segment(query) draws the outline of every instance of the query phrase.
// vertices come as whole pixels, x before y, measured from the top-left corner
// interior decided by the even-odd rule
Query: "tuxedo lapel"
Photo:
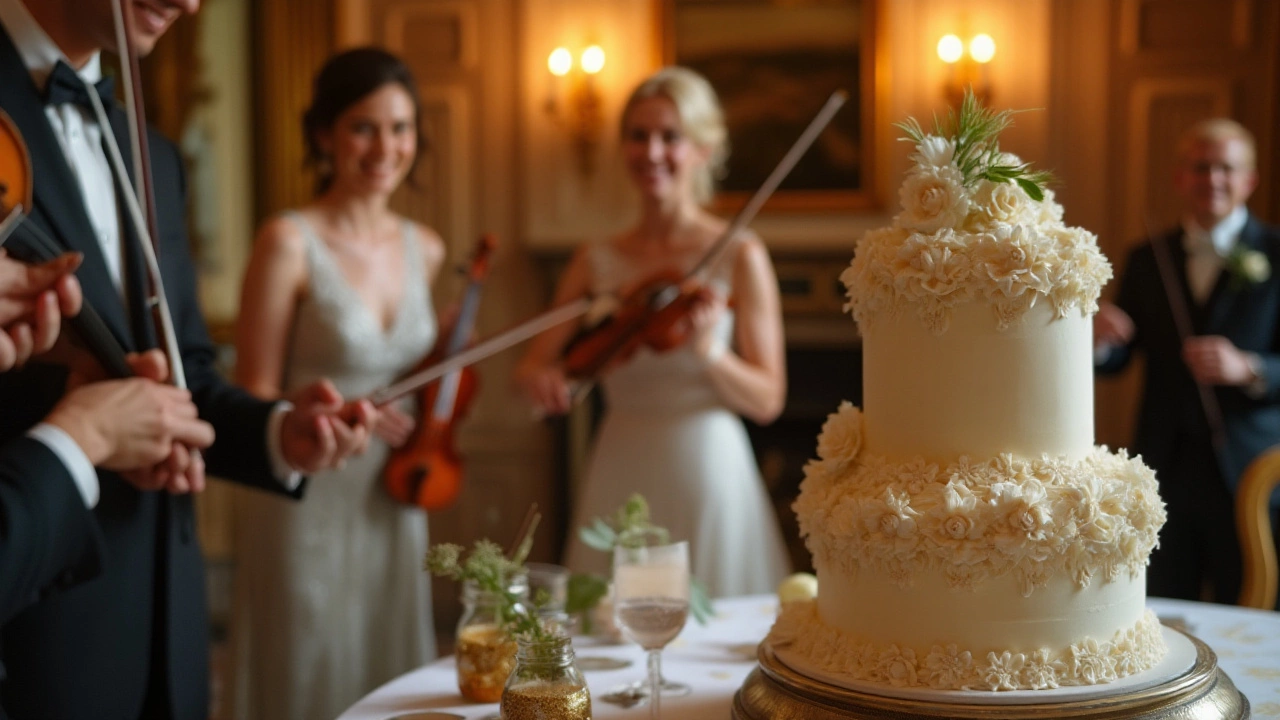
[[[124,265],[123,272],[130,319],[139,348],[156,347],[155,333],[145,299],[149,294],[148,272],[141,247],[141,239],[132,215],[123,202],[125,189],[120,187],[120,179],[113,173],[116,183],[117,197],[121,199],[120,206]],[[112,131],[123,157],[131,157],[132,152],[126,115],[114,107],[108,107],[107,112]],[[134,164],[126,159],[124,163],[130,188],[136,187]],[[141,212],[146,213],[144,205]]]
[[[1206,305],[1206,321],[1203,334],[1223,334],[1226,321],[1231,317],[1231,311],[1245,289],[1232,282],[1231,274],[1225,266],[1220,274],[1213,291]],[[1241,232],[1238,241],[1239,245],[1244,248],[1263,251],[1260,227],[1250,216]]]
[[[0,83],[0,106],[11,118],[26,142],[31,159],[35,200],[33,210],[53,231],[53,240],[65,249],[84,253],[84,261],[77,271],[86,303],[94,307],[119,340],[127,347],[133,346],[124,308],[109,274],[102,251],[87,214],[85,201],[46,116],[40,95],[6,31],[0,26],[0,77],[6,78]]]
[[[1163,243],[1173,277],[1167,278],[1163,272],[1159,275],[1166,303],[1174,317],[1174,326],[1180,328],[1181,322],[1177,316],[1179,310],[1173,306],[1181,298],[1181,304],[1188,314],[1192,333],[1197,335],[1203,324],[1203,312],[1191,292],[1187,271],[1188,255],[1182,239],[1182,231],[1174,231],[1152,242]],[[1161,248],[1153,248],[1154,252],[1161,253]],[[1169,287],[1170,278],[1174,285]]]

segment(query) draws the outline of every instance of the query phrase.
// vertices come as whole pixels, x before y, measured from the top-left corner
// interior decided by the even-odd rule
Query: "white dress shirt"
[[[1247,210],[1242,206],[1237,208],[1211,229],[1201,228],[1194,219],[1188,218],[1183,221],[1184,245],[1187,251],[1187,276],[1190,290],[1196,301],[1203,304],[1211,292],[1225,264],[1225,260],[1234,249],[1247,221]]]
[[[103,130],[91,111],[69,103],[45,107],[45,114],[65,154],[69,166],[76,179],[111,279],[124,300],[122,227],[112,171],[103,147]],[[0,0],[0,22],[8,33],[37,88],[43,89],[57,62],[71,63],[19,0]],[[71,474],[87,507],[96,506],[100,492],[96,473],[88,458],[70,436],[56,426],[42,423],[29,430],[28,436],[44,443],[58,456]],[[270,415],[267,427],[268,452],[274,474],[288,490],[296,489],[302,477],[284,460],[279,441],[283,415],[292,407],[287,403],[278,403]],[[90,87],[102,78],[100,55],[96,54],[76,72]]]

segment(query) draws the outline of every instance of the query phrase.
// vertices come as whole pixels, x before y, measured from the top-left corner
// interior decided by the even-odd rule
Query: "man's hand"
[[[1255,379],[1253,371],[1246,354],[1235,346],[1227,338],[1220,336],[1200,336],[1187,339],[1183,346],[1183,358],[1196,381],[1205,385],[1217,385],[1240,386],[1247,385]]]
[[[0,328],[0,372],[23,366],[32,355],[48,351],[57,339],[63,315],[72,317],[79,312],[82,301],[81,289],[73,274],[84,257],[78,253],[67,253],[56,259],[40,265],[30,266],[12,260],[0,249]]]
[[[364,453],[371,430],[378,421],[379,412],[366,400],[346,402],[330,381],[321,380],[302,389],[289,398],[294,407],[286,413],[281,423],[280,447],[285,461],[294,469],[304,473],[312,473],[322,470],[341,467],[348,456]]]
[[[48,423],[59,427],[75,441],[95,466],[118,471],[126,471],[152,467],[168,458],[176,447],[208,447],[214,440],[214,428],[199,419],[189,392],[143,378],[128,378],[84,385],[72,391],[62,399],[46,419]],[[141,490],[156,490],[165,486],[153,473],[127,473],[123,475]]]
[[[171,446],[169,453],[158,461],[149,465],[131,469],[121,474],[132,484],[141,489],[164,489],[173,494],[198,493],[205,488],[205,464],[198,449],[209,445],[187,445],[181,442],[174,442]],[[141,354],[130,354],[127,359],[136,376],[147,379],[155,383],[164,383],[169,377],[168,359],[158,350],[151,350]]]
[[[1135,330],[1134,322],[1126,313],[1114,304],[1103,302],[1099,304],[1099,310],[1093,319],[1093,344],[1095,349],[1104,346],[1123,346],[1132,340]]]

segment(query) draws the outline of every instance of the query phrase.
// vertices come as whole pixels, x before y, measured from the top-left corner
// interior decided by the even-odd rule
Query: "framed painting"
[[[705,76],[716,89],[724,109],[731,145],[726,176],[720,181],[719,209],[737,208],[757,189],[834,91],[847,90],[850,98],[775,193],[768,206],[777,210],[826,211],[872,208],[877,204],[874,189],[876,0],[655,0],[663,62],[690,67]]]

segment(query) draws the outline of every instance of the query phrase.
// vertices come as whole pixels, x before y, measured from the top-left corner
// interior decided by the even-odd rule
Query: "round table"
[[[777,602],[772,594],[716,600],[716,617],[705,627],[690,621],[681,635],[666,648],[663,657],[663,676],[692,685],[692,693],[683,697],[663,696],[662,713],[664,720],[712,720],[729,718],[732,697],[756,662],[756,645],[766,635],[774,619]],[[1280,718],[1280,613],[1194,602],[1149,598],[1149,605],[1163,621],[1202,639],[1217,652],[1221,666],[1250,701],[1254,719]],[[390,720],[399,715],[418,715],[426,720],[429,710],[471,720],[478,720],[497,713],[497,704],[467,703],[458,693],[453,658],[448,656],[410,672],[374,690],[342,714],[337,720]],[[605,644],[591,638],[574,638],[578,659],[607,657],[632,663],[623,669],[583,671],[593,698],[593,717],[599,720],[611,718],[648,718],[647,705],[624,708],[602,702],[598,698],[618,686],[644,677],[644,654],[638,646]]]

